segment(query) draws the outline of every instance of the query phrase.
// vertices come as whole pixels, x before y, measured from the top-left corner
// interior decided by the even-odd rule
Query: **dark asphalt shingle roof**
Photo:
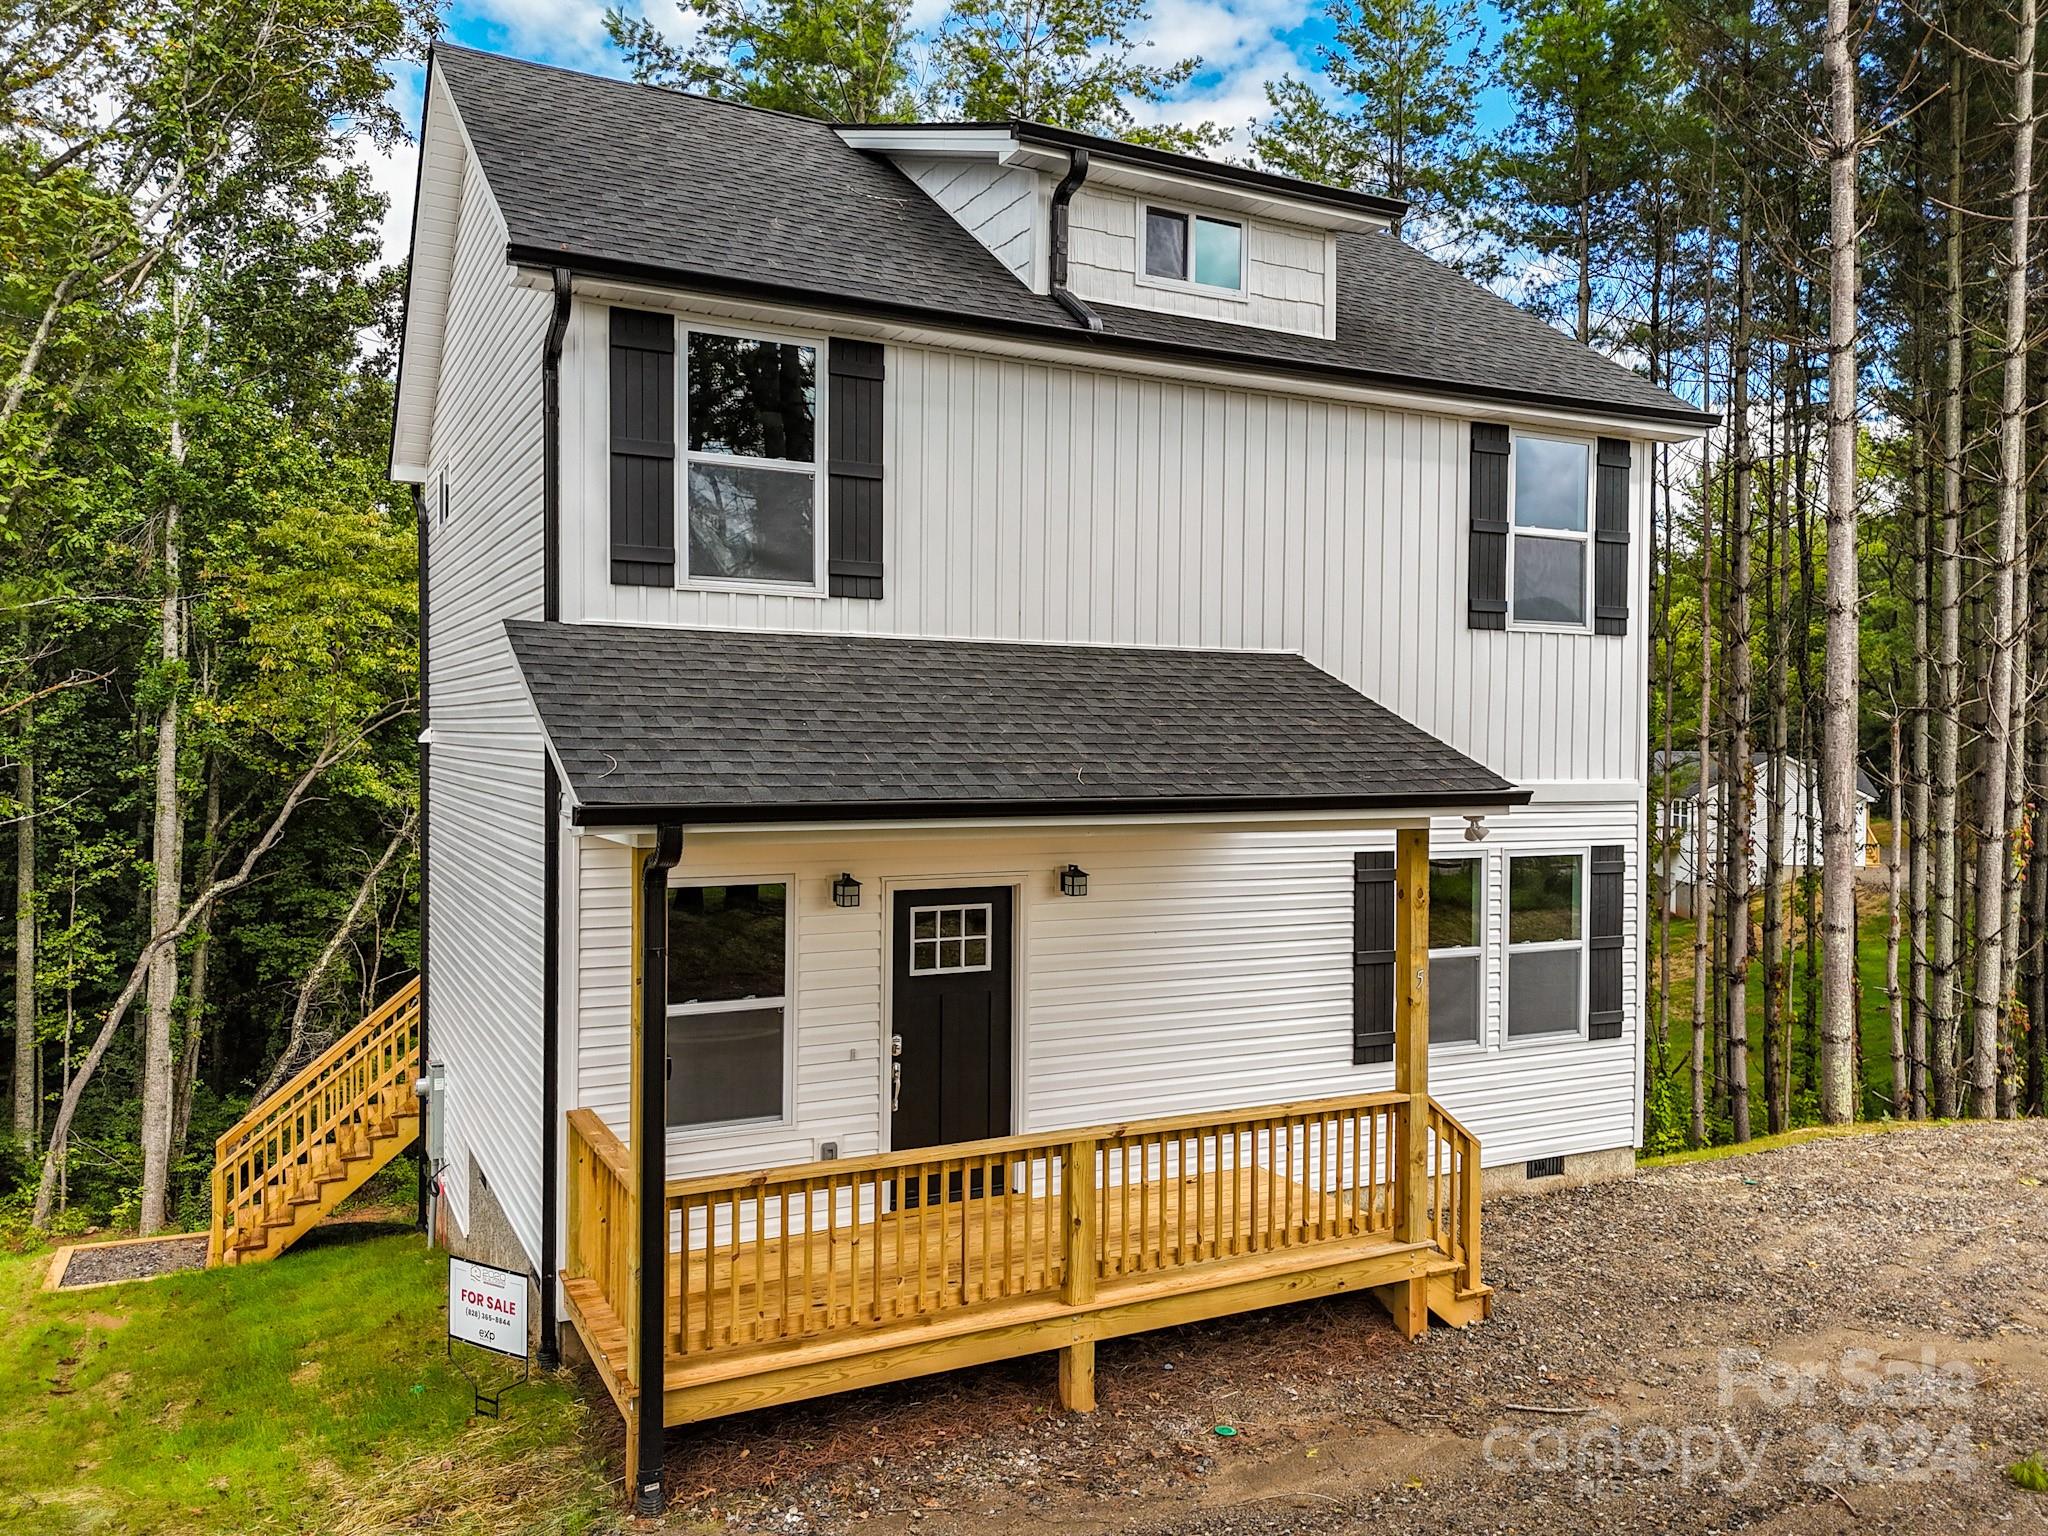
[[[1159,810],[1359,810],[1405,806],[1502,806],[1526,801],[1527,793],[1297,656],[1276,653],[1150,649],[508,621],[506,628],[529,692],[584,822],[618,820],[669,810],[694,821]]]
[[[882,155],[850,149],[824,122],[549,67],[441,44],[433,52],[505,217],[514,259],[680,281],[731,293],[792,296],[880,314],[1044,336],[1061,342],[1193,356],[1466,396],[1580,405],[1651,418],[1704,421],[1691,407],[1389,235],[1339,235],[1338,336],[1325,339],[1133,308],[1098,305],[1105,331],[1091,337],[1050,296],[1033,293]]]

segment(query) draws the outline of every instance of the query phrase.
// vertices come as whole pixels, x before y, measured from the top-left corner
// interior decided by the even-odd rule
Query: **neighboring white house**
[[[443,1075],[440,1199],[450,1244],[532,1272],[551,1317],[565,1224],[563,1115],[589,1109],[624,1142],[634,1121],[635,955],[665,941],[666,1170],[679,1178],[1393,1087],[1392,864],[1397,832],[1430,833],[1429,1092],[1479,1140],[1489,1172],[1625,1170],[1640,1136],[1650,444],[1698,437],[1712,420],[1426,258],[1398,238],[1399,202],[1023,123],[844,127],[439,46],[429,72],[392,468],[422,494],[427,657],[427,1049]]]
[[[1659,784],[1666,771],[1666,756],[1660,751],[1652,756],[1653,794],[1662,786],[1667,797],[1657,802],[1653,846],[1663,861],[1665,897],[1674,915],[1690,915],[1698,877],[1699,823],[1704,815],[1709,861],[1717,866],[1721,860],[1715,773],[1708,773],[1709,797],[1702,810],[1696,752],[1677,751],[1670,754],[1668,784]],[[1783,814],[1779,844],[1779,867],[1789,874],[1820,867],[1822,851],[1822,819],[1818,771],[1812,764],[1789,756],[1784,761]],[[1767,876],[1768,830],[1768,755],[1758,751],[1749,780],[1752,831],[1748,842],[1749,879],[1757,889]],[[1878,797],[1868,775],[1857,769],[1855,838],[1862,862],[1876,863],[1881,855],[1870,833],[1870,809]]]

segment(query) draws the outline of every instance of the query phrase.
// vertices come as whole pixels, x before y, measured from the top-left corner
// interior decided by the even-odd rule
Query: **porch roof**
[[[506,630],[580,824],[615,825],[663,818],[716,822],[1024,816],[1507,808],[1530,795],[1302,658],[1273,652],[1141,648],[507,621]]]

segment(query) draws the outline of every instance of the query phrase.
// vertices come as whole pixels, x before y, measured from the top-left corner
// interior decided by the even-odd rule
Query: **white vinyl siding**
[[[427,484],[447,484],[448,516],[431,527],[431,911],[430,1051],[447,1066],[446,1198],[457,1223],[467,1230],[468,1158],[474,1154],[530,1259],[539,1253],[543,842],[541,742],[504,634],[503,620],[541,613],[542,517],[541,350],[549,316],[548,297],[517,285],[504,261],[506,225],[473,162],[465,175]]]
[[[1323,230],[1281,224],[1220,208],[1207,210],[1179,202],[1159,203],[1134,194],[1084,187],[1070,203],[1069,289],[1086,302],[1149,309],[1317,336],[1327,335],[1329,278],[1335,240]],[[1191,263],[1194,216],[1242,226],[1242,284],[1234,290],[1145,278],[1142,254],[1144,209],[1151,205],[1190,215]]]
[[[879,1150],[886,1139],[885,919],[893,889],[1014,883],[1017,888],[1017,1130],[1035,1131],[1169,1113],[1217,1110],[1391,1086],[1391,1067],[1350,1065],[1352,851],[1390,845],[1389,835],[1303,826],[1206,826],[791,834],[692,833],[677,881],[783,877],[793,871],[795,1078],[791,1123],[669,1138],[672,1176],[807,1160],[829,1139],[848,1157]],[[1641,810],[1629,803],[1490,817],[1491,836],[1475,850],[1454,818],[1435,828],[1436,852],[1487,859],[1482,1045],[1432,1056],[1431,1090],[1481,1137],[1487,1165],[1633,1144],[1642,983],[1638,958]],[[1573,1037],[1503,1045],[1504,859],[1516,847],[1588,846],[1605,841],[1628,845],[1623,1038],[1599,1043]],[[568,1103],[590,1104],[623,1133],[627,1122],[632,854],[613,841],[580,837],[582,967]],[[848,867],[864,882],[860,908],[833,906],[830,882]],[[1071,860],[1090,870],[1089,896],[1061,897],[1056,872]]]
[[[569,619],[1054,641],[1300,650],[1309,660],[1517,783],[1641,784],[1646,746],[1647,541],[1641,513],[1652,455],[1638,445],[1634,467],[1629,635],[1471,630],[1466,623],[1469,426],[1459,417],[1218,388],[919,347],[890,346],[886,373],[885,597],[869,600],[616,587],[608,579],[605,358],[581,338],[604,334],[601,310],[581,303],[569,343],[565,463],[570,465],[564,574]]]

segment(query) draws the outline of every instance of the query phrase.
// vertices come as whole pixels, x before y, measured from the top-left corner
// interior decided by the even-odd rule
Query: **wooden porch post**
[[[1062,1153],[1063,1267],[1062,1299],[1071,1305],[1087,1303],[1095,1299],[1098,1255],[1096,1164],[1098,1141],[1083,1138],[1069,1144]],[[1059,1350],[1058,1387],[1061,1405],[1073,1412],[1092,1412],[1095,1407],[1095,1341],[1090,1339],[1073,1342]]]
[[[1403,1106],[1399,1144],[1399,1238],[1407,1243],[1429,1241],[1428,1170],[1428,886],[1429,833],[1426,827],[1397,831],[1395,919],[1395,1090],[1408,1096]],[[1397,1326],[1411,1339],[1427,1328],[1426,1281],[1418,1278],[1385,1289]]]
[[[667,878],[682,854],[682,829],[676,824],[659,826],[655,846],[642,863],[638,895],[638,1016],[632,1032],[630,1150],[635,1171],[634,1198],[638,1225],[626,1322],[628,1387],[626,1438],[626,1481],[636,1514],[657,1517],[663,1510],[664,1403],[668,1237],[666,1201],[666,1083],[664,1070],[668,956]]]

